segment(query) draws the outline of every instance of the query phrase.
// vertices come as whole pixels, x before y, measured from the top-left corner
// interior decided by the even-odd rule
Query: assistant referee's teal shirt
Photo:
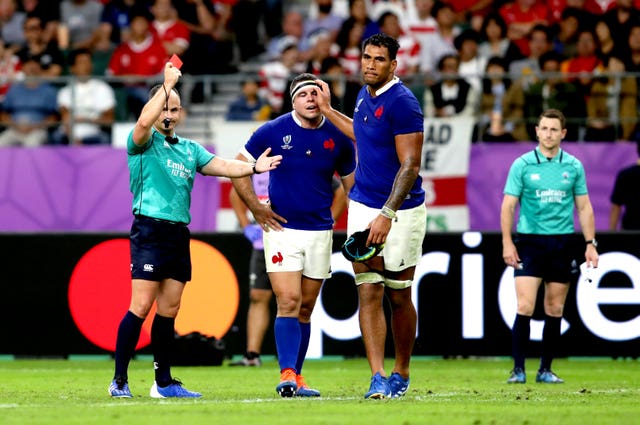
[[[133,142],[133,129],[129,134],[127,142],[128,164],[130,175],[130,189],[133,195],[132,211],[134,215],[140,215],[187,224],[191,221],[190,209],[191,197],[195,174],[201,170],[215,155],[209,152],[200,144],[191,140],[178,137],[178,143],[172,144],[165,140],[165,136],[154,129],[148,142],[140,147]]]
[[[574,232],[574,197],[588,194],[584,168],[578,159],[561,149],[555,157],[547,159],[536,146],[536,149],[522,155],[513,162],[508,175],[504,190],[504,194],[515,196],[520,199],[520,210],[517,228],[517,233],[545,235],[568,234]]]

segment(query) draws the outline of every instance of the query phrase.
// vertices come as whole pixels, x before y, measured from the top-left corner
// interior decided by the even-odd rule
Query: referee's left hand
[[[271,148],[267,148],[260,156],[256,161],[255,166],[256,172],[260,173],[269,171],[273,170],[281,163],[282,159],[282,155],[267,156],[271,152]]]

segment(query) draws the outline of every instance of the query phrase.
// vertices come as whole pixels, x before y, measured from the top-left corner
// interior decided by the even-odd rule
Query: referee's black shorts
[[[576,259],[577,239],[576,234],[547,235],[525,234],[516,234],[514,240],[522,265],[520,269],[516,268],[513,276],[531,276],[541,278],[546,282],[570,283],[576,275],[578,268]]]
[[[132,279],[140,279],[158,281],[169,278],[185,283],[191,280],[192,272],[190,249],[190,231],[185,224],[177,223],[136,215],[132,225],[130,235],[131,269]]]

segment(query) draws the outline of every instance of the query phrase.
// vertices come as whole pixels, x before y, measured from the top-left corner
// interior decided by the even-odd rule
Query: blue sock
[[[301,333],[298,319],[293,317],[276,317],[274,324],[274,331],[279,364],[281,371],[288,368],[295,370],[297,357],[300,345]]]
[[[514,361],[514,367],[525,369],[525,363],[526,351],[530,336],[530,325],[531,317],[517,314],[512,331],[512,353]]]
[[[165,317],[156,314],[153,321],[151,331],[151,341],[154,360],[155,380],[158,386],[165,387],[170,384],[172,380],[170,368],[170,363],[173,345],[175,338],[175,318]]]
[[[309,344],[310,338],[310,323],[305,323],[299,322],[300,332],[300,344],[297,357],[296,366],[296,370],[297,374],[301,374],[302,369],[304,360],[306,355]]]
[[[144,319],[138,317],[130,311],[127,312],[121,321],[118,329],[115,353],[115,373],[114,378],[119,378],[128,379],[128,365],[135,352],[135,348],[138,342],[140,335],[142,326]]]

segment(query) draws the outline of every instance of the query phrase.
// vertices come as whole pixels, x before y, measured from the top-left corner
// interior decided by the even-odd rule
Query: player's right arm
[[[321,113],[339,129],[343,133],[352,140],[355,140],[355,136],[353,126],[353,120],[347,116],[336,110],[331,105],[331,96],[330,89],[327,83],[321,80],[314,80],[320,86],[321,90],[317,98],[318,107],[320,108]]]
[[[500,223],[502,236],[503,252],[503,259],[505,263],[510,266],[515,267],[520,261],[518,253],[512,238],[512,232],[515,216],[515,210],[519,199],[513,195],[505,194],[502,202],[500,216]]]
[[[181,71],[174,66],[171,62],[166,62],[164,70],[164,75],[163,90],[158,90],[150,100],[144,106],[133,130],[133,142],[139,146],[144,145],[150,138],[154,124],[159,117],[163,110],[167,107],[169,94],[176,84],[181,75]]]

